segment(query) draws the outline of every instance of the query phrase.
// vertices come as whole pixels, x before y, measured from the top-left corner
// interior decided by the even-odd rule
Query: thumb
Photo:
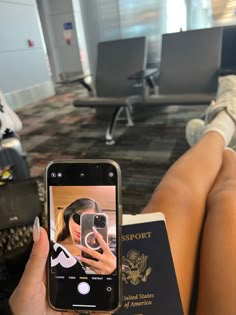
[[[45,268],[49,250],[49,244],[47,234],[45,230],[39,226],[39,221],[37,217],[33,227],[33,234],[34,242],[31,253],[30,257],[26,265],[25,270],[20,281],[20,285],[33,288],[38,285],[42,286],[41,285],[43,280]]]

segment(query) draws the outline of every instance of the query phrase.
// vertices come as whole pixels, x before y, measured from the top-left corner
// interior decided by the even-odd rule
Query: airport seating
[[[158,92],[147,96],[145,99],[145,105],[207,105],[215,96],[217,88],[221,59],[222,35],[222,27],[215,27],[204,29],[194,30],[175,33],[163,34],[162,39],[161,59],[159,72],[158,85]]]
[[[122,39],[103,42],[98,43],[97,60],[97,67],[95,77],[95,87],[93,90],[91,87],[87,88],[89,96],[77,98],[73,103],[75,107],[89,107],[94,108],[98,111],[101,109],[112,109],[112,114],[106,131],[105,138],[107,144],[115,144],[114,134],[117,122],[123,111],[125,111],[129,127],[133,125],[132,116],[132,105],[143,102],[144,88],[144,84],[133,80],[129,80],[129,76],[136,72],[145,70],[146,62],[146,41],[145,37],[137,37],[135,38]],[[86,88],[85,84],[82,85]]]
[[[221,66],[220,73],[221,75],[225,75],[236,74],[236,25],[231,25],[229,26],[224,26],[223,29],[222,51],[221,62]]]

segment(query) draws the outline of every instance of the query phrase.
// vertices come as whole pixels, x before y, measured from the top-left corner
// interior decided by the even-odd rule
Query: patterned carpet
[[[181,106],[149,107],[140,106],[134,109],[135,127],[126,127],[124,121],[119,122],[117,130],[118,138],[115,145],[109,146],[105,144],[104,137],[108,121],[105,113],[97,115],[95,109],[83,108],[79,109],[73,107],[72,102],[79,95],[85,93],[75,84],[58,86],[56,96],[39,103],[25,107],[17,112],[23,123],[23,129],[20,134],[24,149],[27,153],[27,157],[31,170],[31,174],[42,181],[45,167],[50,160],[64,158],[107,158],[115,160],[120,164],[122,172],[122,182],[123,208],[126,213],[138,213],[148,201],[153,191],[165,172],[175,160],[185,152],[188,148],[185,138],[184,131],[186,122],[193,117],[200,117],[204,110],[205,106]]]

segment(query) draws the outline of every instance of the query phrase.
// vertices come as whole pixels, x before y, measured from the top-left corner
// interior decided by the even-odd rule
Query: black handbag
[[[30,176],[30,170],[25,156],[21,156],[17,151],[11,148],[0,148],[0,299],[8,299],[18,283],[29,257],[33,243],[32,236],[32,225],[36,216],[39,216],[41,225],[43,223],[44,215],[43,209],[44,201],[44,186],[42,182]]]
[[[35,217],[40,215],[42,213],[42,209],[41,204],[39,199],[37,183],[34,178],[29,178],[21,181],[7,181],[4,185],[0,186],[0,230],[23,226],[24,225],[29,225],[33,224]]]

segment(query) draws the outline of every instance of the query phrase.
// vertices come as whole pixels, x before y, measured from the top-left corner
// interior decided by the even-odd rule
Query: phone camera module
[[[56,178],[56,176],[57,176],[55,172],[52,172],[51,175],[52,178]]]
[[[110,178],[113,178],[114,176],[114,172],[109,172],[108,174]]]
[[[105,227],[106,225],[106,217],[102,215],[96,215],[94,218],[94,227],[96,228],[100,228],[100,229]]]

